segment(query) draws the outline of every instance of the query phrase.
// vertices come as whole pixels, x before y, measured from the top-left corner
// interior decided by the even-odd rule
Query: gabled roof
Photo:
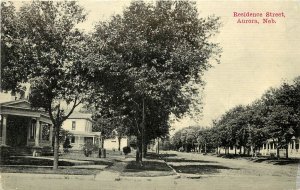
[[[29,101],[24,99],[19,99],[21,100],[17,100],[5,102],[0,103],[0,106],[11,107],[20,108],[31,109],[31,105]]]
[[[5,102],[0,103],[0,113],[4,115],[11,115],[27,117],[37,118],[41,119],[39,120],[46,123],[52,124],[52,122],[49,117],[48,114],[41,110],[32,109],[29,101],[24,99],[19,99],[21,100],[17,100]]]

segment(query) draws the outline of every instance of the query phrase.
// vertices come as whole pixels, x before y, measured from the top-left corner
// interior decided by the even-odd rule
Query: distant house
[[[116,137],[114,138],[105,139],[104,142],[104,148],[108,150],[118,150],[119,146],[120,148],[121,152],[122,150],[122,148],[128,146],[129,144],[128,139],[127,137],[123,137],[119,139],[117,138],[119,137]],[[120,139],[120,143],[119,145],[119,141]]]
[[[100,132],[92,132],[92,127],[93,123],[91,118],[92,114],[78,113],[72,113],[68,119],[63,123],[62,128],[63,129],[69,132],[70,136],[69,138],[72,148],[72,150],[81,150],[83,145],[88,142],[92,143],[96,145],[99,145],[100,141]]]

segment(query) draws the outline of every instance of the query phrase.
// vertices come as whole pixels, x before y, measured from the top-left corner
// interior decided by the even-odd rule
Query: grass
[[[53,166],[53,160],[41,159],[36,158],[18,157],[8,157],[10,158],[2,159],[1,158],[0,164],[3,165],[26,165],[43,166]],[[59,166],[72,166],[75,164],[70,162],[65,161],[59,161]]]
[[[164,160],[168,162],[183,162],[198,163],[217,163],[216,161],[212,161],[198,160],[193,160],[181,158],[178,159],[174,158],[165,158]]]
[[[210,174],[219,173],[220,171],[220,169],[233,169],[225,166],[215,165],[188,165],[174,166],[172,165],[173,168],[179,173],[197,174]]]
[[[56,171],[52,169],[53,164],[53,160],[27,157],[12,157],[6,158],[2,158],[0,163],[1,163],[0,173],[26,173],[49,174],[55,174],[78,175],[93,175],[98,173],[102,170],[98,168],[72,168],[75,164],[70,161],[65,161],[59,160],[59,167]],[[101,165],[112,166],[114,163],[106,160],[102,160],[98,158],[82,157],[79,158],[75,157],[67,157],[68,159],[85,160],[90,161],[89,165],[96,165]],[[67,158],[62,156],[59,158]]]
[[[174,175],[174,174],[173,170],[166,165],[166,163],[160,161],[156,161],[150,160],[152,161],[145,161],[144,159],[143,164],[143,166],[142,166],[138,163],[135,162],[137,161],[130,161],[125,167],[125,168],[122,173],[122,176],[137,177],[152,177],[167,176]]]
[[[171,170],[164,162],[154,161],[143,161],[143,166],[142,166],[134,161],[130,161],[125,168],[124,172],[133,172],[150,171],[171,171]]]
[[[8,166],[10,167],[4,166],[3,165],[0,169],[0,172],[3,173],[26,173],[45,174],[55,174],[74,175],[93,175],[98,173],[102,170],[96,169],[82,169],[67,167],[60,167],[56,170],[54,170],[50,167],[28,167],[22,166],[14,167]]]

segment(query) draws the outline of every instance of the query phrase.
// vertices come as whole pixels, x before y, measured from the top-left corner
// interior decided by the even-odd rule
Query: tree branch
[[[75,97],[74,103],[70,111],[67,115],[62,118],[62,121],[65,121],[73,112],[76,107],[81,103],[82,103],[82,101],[78,101],[78,99],[79,98]]]

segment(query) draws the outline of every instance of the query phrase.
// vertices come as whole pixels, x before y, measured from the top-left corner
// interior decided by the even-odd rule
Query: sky
[[[212,119],[216,119],[226,111],[235,106],[241,104],[248,104],[261,97],[264,92],[271,87],[277,87],[285,80],[291,80],[300,74],[300,63],[299,59],[300,53],[300,1],[196,1],[200,17],[206,17],[210,15],[215,15],[221,17],[222,26],[219,33],[212,40],[218,42],[223,50],[220,64],[212,63],[215,66],[204,74],[204,79],[206,83],[203,96],[203,111],[202,118],[197,122],[187,116],[171,125],[175,130],[192,125],[210,126]],[[78,1],[88,12],[87,21],[77,26],[88,32],[92,30],[94,25],[99,21],[103,21],[108,19],[114,14],[121,13],[124,8],[130,4],[130,1],[125,0],[121,1],[103,0],[98,0]],[[262,18],[258,18],[260,24],[241,24],[237,23],[238,18],[233,16],[234,12],[242,13],[247,12],[260,13],[264,14],[268,12],[284,13],[285,17],[273,18],[277,22],[273,24],[262,24]],[[240,17],[240,19],[250,19]]]
[[[173,127],[175,130],[192,125],[210,126],[212,119],[216,119],[226,111],[235,106],[241,104],[246,105],[261,97],[264,92],[271,87],[277,87],[285,80],[290,81],[300,74],[300,63],[299,59],[300,53],[300,1],[249,1],[245,2],[237,1],[197,1],[197,6],[200,17],[206,17],[210,15],[215,15],[221,17],[222,26],[219,33],[215,36],[213,40],[219,43],[223,50],[220,64],[211,63],[215,66],[204,74],[204,79],[206,83],[203,96],[203,111],[202,118],[197,122],[190,118],[186,117],[174,123]],[[87,31],[99,20],[106,20],[113,14],[121,13],[124,7],[128,6],[131,1],[87,1],[79,3],[89,11],[89,15],[86,22],[79,26]],[[262,24],[262,18],[259,18],[260,24],[241,24],[237,23],[237,18],[233,16],[233,12],[247,12],[262,13],[264,16],[266,12],[279,13],[283,12],[285,17],[274,18],[276,24]]]

